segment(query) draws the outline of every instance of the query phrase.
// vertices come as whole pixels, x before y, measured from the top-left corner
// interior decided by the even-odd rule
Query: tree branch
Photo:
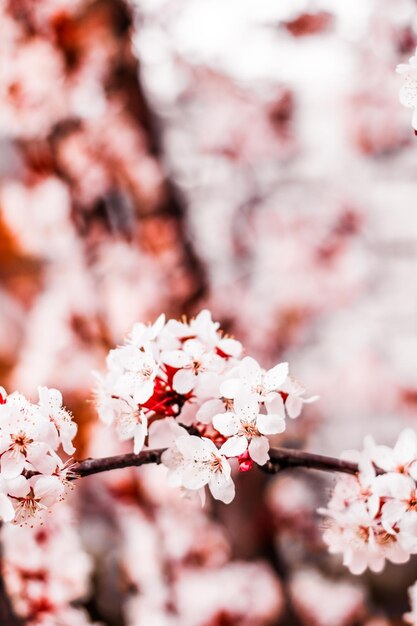
[[[299,467],[324,471],[354,474],[358,472],[358,464],[335,458],[311,453],[299,450],[282,448],[273,448],[269,450],[270,460],[262,469],[268,473],[273,474],[285,469]],[[146,450],[136,455],[132,453],[95,459],[88,459],[78,462],[71,472],[73,479],[112,470],[154,463],[160,465],[163,449]]]
[[[358,473],[359,469],[356,463],[332,457],[306,452],[302,450],[279,448],[273,448],[269,450],[270,457],[270,461],[266,464],[265,469],[268,473],[276,473],[283,469],[301,467],[309,469],[313,469],[330,472],[338,472],[352,474]]]
[[[153,463],[157,464],[161,464],[161,456],[164,449],[156,449],[154,450],[145,450],[138,454],[131,453],[94,459],[87,459],[76,463],[75,467],[71,469],[71,474],[70,479],[73,478],[85,477],[90,475],[112,470],[144,465]]]

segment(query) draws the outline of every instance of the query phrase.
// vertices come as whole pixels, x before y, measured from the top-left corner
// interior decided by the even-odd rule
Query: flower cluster
[[[3,521],[25,522],[39,512],[47,509],[62,498],[64,494],[68,467],[58,455],[60,449],[70,456],[75,450],[72,441],[77,431],[77,427],[70,414],[62,405],[62,396],[58,390],[39,387],[39,402],[35,405],[17,392],[7,395],[3,388],[0,388],[0,516]]]
[[[380,572],[383,568],[386,560],[396,563],[405,563],[417,550],[417,436],[413,430],[407,428],[400,435],[394,448],[375,444],[371,438],[366,438],[364,450],[359,454],[347,453],[346,456],[359,461],[359,472],[356,476],[344,475],[337,482],[327,509],[319,511],[329,519],[329,525],[324,534],[324,539],[331,553],[342,553],[344,564],[355,574],[361,574],[368,568],[375,572]]]
[[[97,396],[98,412],[103,422],[114,425],[121,441],[133,439],[134,453],[139,453],[150,438],[154,447],[169,447],[163,456],[163,462],[169,467],[172,483],[188,490],[199,490],[207,484],[215,498],[230,502],[235,495],[228,458],[237,458],[241,471],[247,471],[255,463],[262,465],[268,461],[270,444],[268,436],[282,433],[286,427],[286,416],[297,418],[304,403],[314,401],[316,397],[304,398],[305,389],[288,375],[288,363],[281,363],[266,371],[251,357],[242,357],[242,346],[238,341],[223,334],[209,312],[205,310],[189,321],[166,320],[161,315],[153,325],[136,324],[124,345],[110,351],[107,360],[108,373],[99,377]]]

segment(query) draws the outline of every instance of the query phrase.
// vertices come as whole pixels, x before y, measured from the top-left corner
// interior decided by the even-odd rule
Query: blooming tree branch
[[[337,472],[351,474],[356,474],[359,470],[357,463],[295,449],[279,448],[273,448],[269,450],[270,460],[262,469],[267,473],[273,474],[285,469],[298,468],[314,469],[329,472]],[[68,478],[72,480],[108,471],[130,467],[137,467],[148,464],[160,464],[164,448],[154,450],[145,450],[137,454],[130,453],[126,454],[80,461],[76,464]]]
[[[244,356],[241,343],[224,334],[208,311],[202,311],[195,319],[167,320],[162,314],[153,325],[136,324],[124,344],[109,352],[106,372],[97,376],[96,402],[100,420],[115,431],[120,441],[132,443],[133,452],[114,456],[63,463],[61,452],[74,459],[77,425],[63,405],[61,392],[40,386],[38,403],[34,404],[17,392],[10,394],[0,387],[0,517],[4,522],[32,523],[34,518],[63,498],[69,481],[107,471],[150,464],[163,464],[167,469],[167,483],[187,493],[197,494],[204,502],[206,486],[214,498],[228,504],[236,497],[232,469],[247,472],[256,465],[270,475],[294,467],[338,473],[338,477],[328,506],[318,512],[326,518],[324,539],[331,553],[342,555],[344,564],[356,575],[368,569],[381,571],[387,561],[404,564],[417,550],[417,434],[409,428],[402,432],[393,448],[378,445],[368,436],[362,451],[345,452],[342,459],[291,449],[270,447],[270,438],[286,431],[287,420],[297,418],[305,405],[317,400],[317,396],[305,397],[305,390],[289,373],[288,363],[279,363],[265,370],[251,356]]]

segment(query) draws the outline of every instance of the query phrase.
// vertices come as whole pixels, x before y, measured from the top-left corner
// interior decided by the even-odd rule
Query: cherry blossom
[[[372,461],[379,467],[387,472],[399,472],[403,474],[407,474],[417,479],[417,436],[415,431],[409,427],[401,432],[396,443],[392,448],[388,446],[381,445],[377,445],[370,443],[369,454]]]
[[[248,391],[261,401],[269,397],[270,395],[279,391],[287,377],[288,373],[288,363],[281,363],[266,371],[260,367],[256,360],[251,357],[245,357],[242,361],[237,369],[238,377],[229,379],[223,383],[221,389],[225,397],[234,398],[240,392],[245,390]]]
[[[165,318],[163,314],[152,324],[135,323],[124,345],[110,351],[107,360],[107,373],[95,375],[98,381],[96,396],[99,417],[106,425],[113,425],[120,441],[133,440],[133,450],[137,455],[145,446],[168,447],[163,462],[171,468],[170,482],[185,489],[197,491],[207,483],[214,497],[225,500],[231,499],[232,490],[228,463],[224,463],[224,457],[237,457],[240,471],[252,469],[253,462],[263,466],[269,459],[269,436],[284,433],[286,426],[286,406],[291,417],[298,416],[304,404],[315,401],[316,397],[304,398],[304,388],[288,376],[288,363],[281,363],[266,371],[251,357],[241,358],[242,346],[239,341],[222,333],[219,323],[214,322],[209,310],[203,310],[195,318],[178,320]],[[194,439],[183,439],[185,433],[176,433],[183,443],[179,445],[172,435],[172,420],[176,420],[178,427],[185,426],[192,429]],[[209,472],[210,464],[207,460],[213,453],[219,462],[217,472]],[[190,474],[190,458],[196,456],[193,481]],[[167,440],[160,433],[169,433],[169,444],[155,444],[156,440]],[[203,437],[204,451],[196,436],[196,432]],[[190,450],[182,448],[188,443]]]
[[[162,455],[162,462],[169,468],[171,483],[189,490],[200,490],[207,484],[213,497],[222,501],[227,504],[233,500],[235,493],[235,488],[231,476],[231,468],[226,458],[210,439],[187,435],[179,437],[175,440],[175,449],[170,449]]]
[[[145,346],[149,346],[150,342],[151,342],[157,338],[164,326],[165,322],[165,315],[161,314],[153,324],[147,325],[140,322],[137,323],[133,326],[130,337],[130,342],[138,348],[142,348]]]
[[[65,491],[67,468],[58,454],[61,449],[69,454],[76,451],[71,441],[78,430],[70,414],[62,405],[62,395],[58,390],[41,387],[39,391],[39,404],[30,403],[22,394],[16,393],[8,395],[2,388],[0,408],[0,517],[5,521],[27,522],[62,499]]]
[[[28,402],[25,397],[19,394],[13,394],[7,398],[7,402],[1,406],[0,419],[1,428],[0,451],[0,468],[3,478],[14,478],[21,474],[24,468],[29,466],[40,472],[52,472],[58,460],[51,446],[47,443],[51,429],[49,419],[42,418],[38,407]]]
[[[391,449],[387,446],[378,446],[369,437],[365,442],[365,449],[359,456],[359,472],[357,476],[342,476],[337,482],[327,509],[320,511],[330,520],[323,537],[332,554],[343,553],[343,563],[355,574],[361,574],[367,567],[376,572],[383,569],[386,560],[396,563],[404,563],[409,560],[410,556],[417,553],[417,484],[410,474],[414,472],[414,465],[417,458],[416,435],[409,428],[401,433],[395,446]],[[384,464],[384,474],[377,473],[375,464],[378,460]]]
[[[75,448],[72,442],[77,432],[77,425],[72,419],[70,414],[62,405],[63,401],[61,393],[55,389],[49,389],[45,387],[39,387],[38,391],[39,395],[39,406],[41,411],[55,426],[57,434],[58,440],[61,444],[65,453],[70,455],[75,452]],[[55,446],[57,448],[57,442],[54,442]]]
[[[163,352],[161,356],[163,363],[177,370],[173,378],[173,389],[181,395],[185,395],[194,390],[198,394],[200,388],[204,389],[205,384],[210,380],[212,374],[220,373],[223,368],[224,360],[219,355],[215,354],[212,350],[208,351],[204,345],[198,339],[189,339],[183,343],[181,350],[169,351]]]
[[[65,487],[61,479],[57,476],[36,476],[29,479],[26,484],[22,484],[20,491],[14,490],[13,497],[17,502],[15,512],[15,519],[18,524],[30,520],[41,512],[45,511],[64,496]]]
[[[297,418],[301,413],[303,405],[312,403],[318,400],[319,396],[315,395],[308,398],[304,398],[305,388],[294,379],[288,376],[282,385],[281,391],[288,395],[285,400],[285,408],[289,417],[292,418]]]
[[[269,446],[269,440],[265,435],[282,433],[285,429],[285,422],[284,405],[280,395],[266,403],[267,414],[260,414],[258,400],[249,394],[240,393],[234,400],[234,412],[227,412],[213,416],[213,426],[222,434],[229,437],[222,447],[223,454],[230,457],[242,455],[247,449],[251,458],[260,465],[265,464],[269,458],[268,452]]]
[[[109,370],[118,374],[116,381],[112,387],[112,392],[116,395],[123,397],[130,397],[135,404],[141,404],[145,402],[152,396],[154,388],[154,380],[156,375],[157,365],[151,353],[145,350],[139,349],[132,345],[127,345],[120,348],[110,351],[107,361]]]

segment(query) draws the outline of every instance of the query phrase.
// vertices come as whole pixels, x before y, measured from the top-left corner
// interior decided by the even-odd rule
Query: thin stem
[[[268,473],[276,473],[284,469],[299,467],[324,471],[354,474],[358,472],[358,464],[330,457],[293,449],[279,448],[273,448],[269,450],[270,460],[262,469]],[[95,459],[88,459],[78,462],[72,470],[72,478],[83,477],[111,470],[154,463],[160,465],[163,449],[141,451],[138,455],[132,453]]]

